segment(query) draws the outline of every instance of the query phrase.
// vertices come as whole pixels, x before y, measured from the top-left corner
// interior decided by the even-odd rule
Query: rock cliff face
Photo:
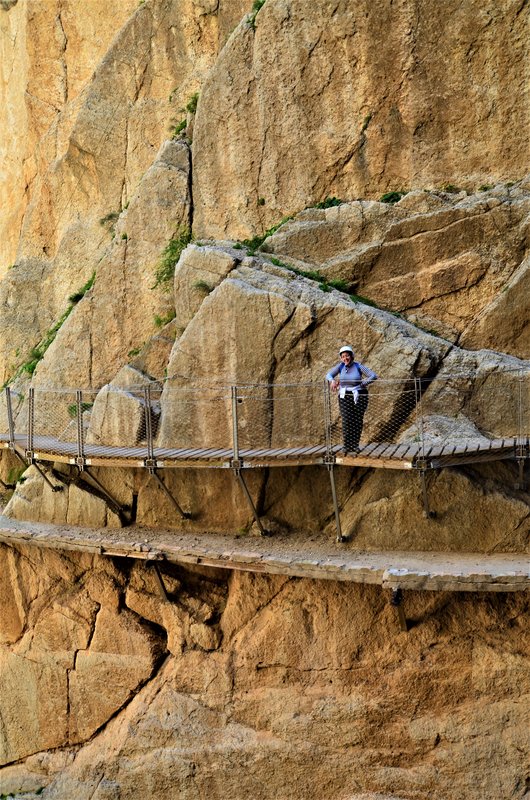
[[[225,397],[213,403],[204,386],[319,384],[347,340],[392,390],[373,389],[366,435],[410,443],[416,435],[410,405],[411,380],[425,378],[425,437],[431,443],[494,432],[515,436],[516,410],[502,375],[529,371],[528,290],[530,255],[529,109],[525,76],[530,8],[525,0],[445,3],[323,0],[148,0],[110,4],[92,0],[3,0],[0,4],[0,309],[0,378],[13,388],[17,427],[24,431],[30,386],[37,395],[37,423],[75,429],[71,389],[84,388],[90,396],[82,418],[88,443],[137,443],[144,415],[137,390],[157,380],[156,444],[229,446],[230,407]],[[380,589],[209,569],[163,567],[166,600],[151,566],[100,557],[2,544],[0,551],[0,794],[31,792],[59,800],[195,797],[325,798],[331,800],[528,800],[528,599],[521,596],[409,593],[410,634],[401,634]],[[515,468],[509,464],[432,472],[428,487],[437,522],[423,518],[421,488],[414,476],[381,470],[338,470],[336,478],[347,548],[527,552],[530,521],[528,493],[514,488]],[[102,467],[93,473],[115,502],[80,478],[73,467],[57,465],[54,479],[65,487],[57,494],[31,466],[5,508],[9,516],[68,525],[120,526],[120,503],[143,525],[175,526],[174,509],[145,471]],[[317,468],[254,470],[247,481],[263,512],[280,528],[334,537],[327,472]],[[180,525],[190,533],[249,531],[250,516],[229,470],[168,470],[163,479],[193,517]],[[258,391],[241,403],[241,445],[259,447],[321,434],[313,407],[275,390],[287,413],[270,415],[271,397]],[[20,467],[1,450],[0,477],[10,484]],[[0,404],[0,433],[7,426],[6,405]]]

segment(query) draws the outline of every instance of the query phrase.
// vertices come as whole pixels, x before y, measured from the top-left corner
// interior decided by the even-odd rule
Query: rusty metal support
[[[420,475],[422,487],[422,491],[424,511],[424,517],[429,518],[434,515],[429,508],[429,504],[427,488],[426,477],[426,472],[425,468],[420,470]]]
[[[340,513],[337,497],[333,463],[328,463],[327,467],[330,479],[331,488],[337,534],[336,540],[339,544],[347,540],[343,535],[341,526]]]
[[[117,502],[109,493],[106,489],[91,471],[85,466],[84,470],[82,470],[85,476],[88,475],[108,502],[109,507],[119,516],[120,520],[124,521],[125,517],[126,509]]]
[[[528,487],[528,485],[524,477],[524,470],[526,459],[524,456],[518,456],[516,459],[518,466],[518,481],[514,485],[514,489],[526,491]]]
[[[401,588],[396,588],[392,590],[392,594],[390,602],[392,606],[396,608],[398,618],[401,632],[408,632],[408,624],[403,606],[403,593]]]
[[[169,598],[167,594],[164,582],[157,563],[155,562],[150,562],[151,567],[155,576],[155,580],[159,594],[162,600],[169,602]]]
[[[190,513],[183,511],[178,502],[162,480],[156,472],[156,468],[151,466],[146,466],[151,476],[154,477],[160,487],[168,497],[179,514],[182,519],[190,519],[192,515]]]

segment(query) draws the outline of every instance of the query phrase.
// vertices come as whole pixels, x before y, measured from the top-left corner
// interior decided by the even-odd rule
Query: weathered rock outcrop
[[[477,189],[480,185],[521,178],[528,170],[528,102],[523,64],[528,57],[528,8],[519,0],[500,7],[495,0],[441,3],[351,3],[346,0],[316,3],[309,14],[305,0],[267,0],[252,25],[243,22],[223,50],[202,91],[194,133],[194,181],[196,212],[193,228],[198,236],[241,238],[260,233],[281,218],[332,195],[343,198],[376,197],[389,190],[433,188],[450,184]],[[211,119],[222,120],[222,135]]]
[[[282,257],[288,256],[292,264],[306,270],[318,270],[327,277],[343,280],[352,290],[389,310],[405,313],[409,319],[467,348],[489,347],[523,357],[530,356],[527,296],[530,206],[528,180],[512,186],[503,186],[473,195],[421,191],[407,193],[397,204],[358,201],[324,209],[307,209],[283,225],[266,242],[266,249]]]

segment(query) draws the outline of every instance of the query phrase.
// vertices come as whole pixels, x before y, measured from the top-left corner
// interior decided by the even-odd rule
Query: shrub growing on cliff
[[[380,201],[381,202],[389,204],[393,204],[397,202],[404,196],[405,192],[399,191],[394,191],[385,193],[381,196]]]
[[[196,114],[197,104],[198,106],[199,93],[197,92],[192,95],[189,100],[187,104],[185,109],[188,113],[192,114]]]
[[[282,217],[281,221],[270,228],[261,236],[256,236],[251,239],[244,240],[240,243],[245,247],[246,247],[250,255],[253,255],[263,244],[267,238],[271,236],[282,226],[293,218],[293,215]]]
[[[263,6],[266,0],[254,0],[251,12],[249,16],[249,24],[251,28],[255,30],[255,24],[256,16]]]
[[[345,202],[337,197],[331,197],[327,196],[325,200],[318,203],[313,208],[321,209],[325,209],[333,207],[339,206]]]
[[[151,289],[161,287],[163,291],[170,291],[170,282],[173,278],[176,264],[185,248],[192,240],[191,229],[187,226],[181,226],[177,230],[164,249],[155,271],[155,282]]]

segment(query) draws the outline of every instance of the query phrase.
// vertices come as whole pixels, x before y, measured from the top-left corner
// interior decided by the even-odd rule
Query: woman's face
[[[353,358],[352,354],[348,352],[344,352],[340,354],[341,361],[347,366],[348,366],[352,363]]]

